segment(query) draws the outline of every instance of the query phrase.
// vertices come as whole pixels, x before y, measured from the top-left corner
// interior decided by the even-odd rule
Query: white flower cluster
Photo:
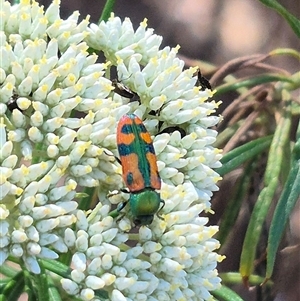
[[[216,263],[223,258],[213,252],[218,246],[218,242],[211,237],[217,232],[217,227],[209,227],[205,226],[208,220],[197,215],[206,208],[205,204],[199,202],[199,197],[192,184],[187,183],[176,187],[164,184],[162,189],[168,197],[166,200],[164,220],[157,219],[148,227],[141,227],[138,234],[125,234],[117,228],[112,218],[108,214],[108,206],[98,205],[91,218],[87,218],[79,211],[77,215],[77,226],[75,231],[67,229],[65,239],[68,247],[75,248],[77,252],[73,255],[72,262],[73,270],[71,274],[71,279],[61,279],[62,286],[68,293],[79,297],[83,300],[99,300],[104,297],[102,289],[111,291],[107,299],[113,301],[142,300],[208,300],[212,297],[209,291],[217,288],[221,282],[217,276]],[[137,241],[134,246],[126,245],[127,240]]]
[[[220,177],[213,169],[220,166],[220,151],[212,146],[217,133],[208,128],[218,123],[219,117],[212,115],[219,104],[207,100],[214,94],[209,90],[202,91],[196,86],[195,67],[183,71],[183,62],[176,57],[178,48],[160,50],[161,38],[148,29],[145,21],[134,31],[130,19],[121,20],[113,16],[106,22],[89,25],[88,18],[78,23],[79,14],[75,12],[65,21],[59,17],[59,0],[54,0],[46,11],[35,1],[23,0],[17,5],[11,5],[8,1],[0,0],[0,249],[0,265],[4,264],[9,255],[19,259],[31,272],[40,273],[39,258],[56,259],[60,253],[72,253],[72,271],[69,279],[61,279],[62,286],[66,292],[86,300],[210,300],[212,291],[221,285],[215,266],[223,257],[214,252],[220,245],[213,237],[218,227],[206,226],[207,219],[199,217],[199,213],[210,210],[210,199]],[[116,150],[116,126],[121,116],[130,112],[143,118],[146,127],[153,136],[162,184],[161,195],[166,204],[161,212],[162,218],[155,217],[152,225],[140,227],[139,233],[125,233],[131,229],[131,222],[126,216],[118,220],[109,216],[112,203],[118,202],[122,196],[108,198],[109,191],[122,188],[119,164],[107,152]],[[100,203],[88,217],[84,211],[77,209],[77,199],[87,188],[94,188]],[[138,95],[137,102],[117,95],[109,77],[111,66],[116,68],[119,79]],[[97,55],[88,53],[89,47],[103,54],[106,60],[99,64]]]

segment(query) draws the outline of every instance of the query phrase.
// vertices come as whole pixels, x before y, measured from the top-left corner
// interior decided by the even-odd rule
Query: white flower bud
[[[72,258],[72,263],[74,264],[74,268],[77,270],[82,271],[82,272],[86,270],[86,257],[84,253],[82,253],[78,252],[74,254]]]
[[[118,277],[114,283],[115,288],[120,290],[122,291],[126,289],[127,288],[131,287],[135,282],[136,281],[132,278],[123,277],[119,277],[119,279]]]
[[[94,290],[103,288],[105,286],[105,282],[100,278],[95,276],[88,276],[85,281],[86,286],[91,288],[94,289]]]
[[[22,243],[26,241],[27,239],[27,235],[23,232],[25,231],[18,230],[14,230],[12,233],[11,237],[12,241],[12,242],[17,243]]]
[[[24,258],[24,262],[26,266],[29,270],[30,271],[34,273],[35,274],[39,274],[41,271],[39,265],[35,256],[28,256]]]
[[[89,301],[93,299],[94,297],[94,291],[91,289],[86,288],[88,289],[83,289],[80,294],[81,297],[83,301]]]
[[[36,224],[36,226],[37,230],[43,233],[45,233],[55,228],[59,223],[59,219],[55,218],[53,218],[51,219],[38,221]]]
[[[78,284],[73,281],[69,279],[63,279],[65,278],[61,279],[61,281],[60,281],[63,288],[67,293],[71,295],[75,295],[78,294],[79,290]]]
[[[38,143],[42,141],[44,137],[40,130],[36,127],[31,127],[28,132],[29,139],[33,142],[36,143]]]
[[[91,275],[95,275],[100,272],[101,266],[101,258],[99,257],[97,257],[93,259],[92,260],[88,266],[87,271],[89,272],[87,273]]]
[[[10,251],[11,252],[13,256],[18,257],[16,258],[23,256],[24,251],[21,245],[19,244],[13,244],[12,246],[11,244]],[[1,257],[1,253],[0,251],[0,255]],[[1,263],[1,258],[0,261]]]
[[[59,257],[58,254],[51,250],[47,248],[43,247],[42,246],[41,251],[39,255],[41,258],[52,259],[57,259]]]
[[[126,299],[125,297],[119,290],[115,289],[112,291],[111,300],[114,301],[127,301],[127,297]]]
[[[82,280],[83,282],[86,276],[84,272],[83,274],[83,272],[76,269],[72,271],[71,274],[72,279],[78,283],[82,282]]]

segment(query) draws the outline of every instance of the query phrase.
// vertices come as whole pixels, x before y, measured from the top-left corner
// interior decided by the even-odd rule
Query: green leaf
[[[42,263],[45,269],[46,269],[64,278],[66,278],[70,277],[71,270],[70,267],[56,260],[50,260],[44,259],[39,261],[43,262]]]
[[[272,8],[272,9],[276,10],[279,14],[283,16],[295,33],[300,39],[300,20],[298,19],[293,15],[288,12],[280,3],[275,0],[258,0],[261,2],[265,5]]]
[[[42,263],[43,262],[39,260],[39,264],[41,269],[41,273],[39,274],[32,275],[32,278],[36,285],[37,292],[39,301],[49,301],[49,285],[47,277],[46,271]]]
[[[60,301],[62,300],[61,295],[58,290],[56,285],[54,283],[51,277],[49,276],[47,276],[49,285],[49,301]]]
[[[4,288],[2,292],[2,295],[0,295],[0,300],[3,299],[1,300],[17,301],[20,296],[23,292],[25,283],[24,280],[24,275],[23,271],[20,271],[12,278],[11,279]]]
[[[278,187],[278,183],[284,154],[285,145],[290,143],[289,139],[291,124],[291,120],[290,101],[286,101],[283,108],[283,112],[276,129],[274,135],[270,148],[268,160],[264,178],[265,186],[260,193],[257,201],[254,207],[246,233],[241,256],[240,267],[240,272],[246,282],[253,270],[256,248],[261,234],[262,226],[264,222],[269,208],[274,196],[275,192]]]
[[[222,167],[218,168],[217,171],[221,176],[228,173],[236,168],[249,159],[257,155],[263,151],[267,148],[268,148],[271,143],[272,140],[272,136],[266,136],[247,143],[239,147],[238,147],[224,155],[225,156],[221,159]]]
[[[269,55],[272,56],[279,55],[290,56],[296,59],[297,61],[297,63],[300,59],[300,53],[294,49],[290,48],[277,48],[269,52]]]
[[[220,86],[216,88],[216,92],[213,96],[217,96],[224,93],[232,91],[236,91],[241,88],[244,87],[251,87],[259,85],[263,83],[276,82],[287,82],[291,84],[293,84],[294,83],[290,76],[275,74],[262,74],[251,78],[245,79],[231,83],[227,83]]]
[[[97,189],[94,188],[96,187],[88,187],[84,189],[84,191],[81,196],[82,196],[80,200],[78,200],[79,206],[78,204],[78,209],[85,210],[87,211],[88,210],[93,206],[90,205],[97,203],[97,198],[98,200],[97,193]],[[88,198],[84,195],[88,195],[89,196]]]
[[[266,281],[272,276],[274,265],[276,255],[281,238],[286,227],[287,222],[290,215],[300,195],[300,137],[294,147],[292,166],[283,190],[277,205],[275,209],[274,215],[271,223],[268,241],[267,256],[267,260]],[[300,133],[300,122],[299,124],[298,130]]]
[[[6,276],[7,277],[11,278],[15,276],[20,271],[14,268],[10,265],[6,264],[10,261],[7,262],[0,266],[0,272],[1,274]]]
[[[28,294],[27,295],[28,301],[33,301],[37,300],[37,296],[36,294],[37,292],[36,287],[33,286],[32,278],[30,272],[28,270],[24,269],[23,269],[25,280],[25,285],[24,292]]]
[[[238,214],[240,210],[242,203],[249,188],[250,182],[252,175],[253,169],[255,168],[256,164],[255,165],[256,160],[255,159],[249,164],[248,164],[244,171],[242,176],[237,181],[235,185],[235,191],[233,196],[230,200],[225,209],[219,228],[220,229],[217,235],[218,240],[222,246],[226,241],[227,236],[229,235],[237,219]]]
[[[241,274],[236,272],[228,272],[226,273],[220,273],[219,276],[221,277],[222,281],[222,283],[228,285],[241,284],[243,280]],[[249,284],[252,286],[260,285],[263,281],[264,280],[263,277],[256,275],[251,275],[249,278]],[[271,281],[267,283],[267,286],[272,286],[273,284],[273,282]]]
[[[103,300],[107,300],[109,297],[108,292],[104,290],[96,290],[95,292],[95,296],[96,296]]]
[[[6,279],[0,279],[0,293],[1,295],[2,291],[8,283],[10,280],[9,278],[4,278]]]
[[[109,18],[113,10],[115,3],[116,0],[106,0],[106,3],[100,18],[99,20],[99,24],[102,21],[107,21]]]
[[[212,294],[214,297],[221,298],[221,300],[228,301],[244,301],[237,293],[227,287],[223,285],[221,285],[223,286],[219,289],[212,291]]]

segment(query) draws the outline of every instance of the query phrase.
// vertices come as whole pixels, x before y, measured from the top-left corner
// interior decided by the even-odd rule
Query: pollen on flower
[[[48,167],[48,163],[46,162],[41,162],[40,164],[40,168],[46,170]]]
[[[21,166],[21,171],[24,177],[25,176],[29,174],[29,168],[24,165]]]
[[[21,19],[24,20],[26,20],[30,18],[30,15],[26,13],[22,13],[21,15]]]
[[[109,93],[110,91],[114,90],[114,87],[110,84],[106,83],[108,84],[104,84],[103,87],[105,90],[105,91]]]
[[[78,92],[82,90],[83,86],[83,84],[81,84],[77,83],[75,86],[76,91]]]
[[[165,216],[165,222],[169,225],[175,224],[179,219],[179,216],[175,214],[169,214]]]
[[[14,194],[18,196],[20,196],[23,192],[24,190],[23,189],[19,187],[14,187],[16,188],[14,192],[12,189],[11,193],[12,191],[12,194]]]
[[[158,58],[156,57],[154,57],[150,59],[149,63],[154,66],[158,66]]]
[[[163,199],[167,199],[171,196],[170,195],[169,191],[163,190],[161,192],[161,198]]]
[[[221,262],[226,259],[226,256],[224,255],[217,255],[217,262]]]
[[[64,39],[68,39],[70,37],[71,33],[72,32],[66,31],[68,32],[64,32],[62,36]]]
[[[39,19],[40,24],[46,25],[47,23],[48,25],[48,21],[46,17],[43,17]]]
[[[84,301],[88,301],[93,299],[95,294],[93,290],[88,288],[87,289],[83,289],[81,292],[81,294],[80,294],[82,298]]]
[[[8,91],[12,91],[14,87],[14,85],[12,83],[8,82],[5,86],[5,87]]]
[[[145,19],[140,23],[140,26],[146,28],[148,24],[146,23],[148,23],[148,19],[147,18],[143,18]]]
[[[222,180],[222,177],[218,176],[214,177],[213,178],[213,182],[216,183]]]
[[[64,81],[65,84],[68,85],[74,85],[76,81],[77,78],[76,78],[74,74],[71,73],[71,75],[70,73]]]
[[[30,0],[21,0],[20,3],[21,4],[25,6],[30,4]]]
[[[0,185],[3,185],[7,180],[7,176],[6,176],[1,173],[0,176]]]
[[[18,106],[21,110],[25,110],[29,108],[31,104],[31,102],[28,98],[24,97],[20,97],[17,101]]]

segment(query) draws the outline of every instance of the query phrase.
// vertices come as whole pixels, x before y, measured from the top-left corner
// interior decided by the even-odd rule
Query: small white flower
[[[0,9],[0,169],[0,265],[10,256],[21,259],[27,269],[34,273],[42,272],[37,259],[53,259],[66,252],[72,254],[72,271],[69,279],[62,279],[61,284],[66,292],[83,300],[101,300],[98,293],[110,300],[210,300],[210,291],[219,287],[220,279],[217,274],[216,265],[223,258],[214,252],[220,245],[213,237],[218,227],[206,226],[207,219],[199,217],[200,212],[210,210],[210,199],[220,177],[213,169],[220,166],[220,151],[212,146],[217,134],[211,127],[217,124],[220,118],[214,115],[218,104],[208,99],[214,94],[209,90],[202,91],[196,86],[195,68],[183,70],[184,62],[177,58],[178,47],[161,49],[162,38],[149,30],[145,19],[135,31],[128,17],[123,22],[112,15],[108,21],[89,25],[88,17],[78,24],[79,13],[75,12],[66,20],[60,19],[59,0],[54,0],[45,12],[36,1],[21,0],[20,4],[12,6],[8,1],[0,0]],[[165,205],[149,227],[141,227],[138,232],[128,233],[132,226],[128,215],[114,220],[109,214],[112,207],[127,197],[120,195],[108,198],[108,192],[125,187],[121,180],[121,167],[110,153],[116,151],[116,127],[121,115],[133,112],[143,119],[147,129],[153,137],[159,172],[163,182],[160,193]],[[116,68],[119,79],[138,96],[135,100],[118,96],[110,78],[106,77],[112,67]],[[98,197],[99,205],[88,215],[85,211],[77,209],[77,199],[85,200],[83,196],[89,199]],[[92,48],[105,57],[104,62],[97,62],[97,55],[87,52]],[[95,188],[93,196],[85,193],[86,188]]]

